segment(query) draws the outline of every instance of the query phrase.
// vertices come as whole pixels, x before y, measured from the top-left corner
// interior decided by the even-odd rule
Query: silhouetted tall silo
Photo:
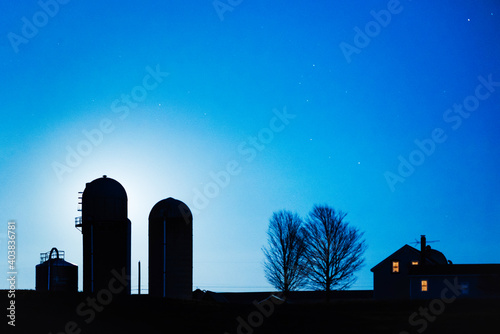
[[[95,293],[102,289],[109,289],[111,283],[114,289],[113,293],[124,294],[130,294],[131,250],[131,223],[127,216],[127,195],[125,190],[119,182],[104,175],[103,177],[86,184],[82,197],[82,215],[81,222],[77,217],[77,227],[81,227],[83,238],[83,290],[87,293]],[[125,285],[118,277],[127,277]]]
[[[192,295],[192,261],[193,256],[192,245],[192,213],[185,203],[172,198],[167,198],[157,203],[152,209],[149,216],[149,294],[162,297],[184,299],[191,299]]]
[[[49,252],[40,254],[40,264],[36,265],[36,291],[53,291],[74,292],[78,292],[78,267],[74,264],[68,262],[64,260],[64,251],[58,251],[55,247]]]

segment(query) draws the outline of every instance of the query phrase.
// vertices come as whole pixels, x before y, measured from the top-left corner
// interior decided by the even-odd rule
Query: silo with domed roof
[[[81,231],[83,235],[83,290],[87,293],[96,293],[103,289],[108,289],[113,284],[113,293],[130,295],[131,249],[131,223],[127,216],[127,193],[121,184],[115,180],[105,175],[87,184],[82,196],[82,217],[77,227],[81,227]],[[118,281],[117,276],[123,279]]]
[[[160,297],[182,299],[191,299],[192,295],[192,263],[193,259],[192,238],[192,224],[193,218],[190,210],[184,202],[171,198],[167,198],[157,203],[152,209],[149,216],[149,294]]]

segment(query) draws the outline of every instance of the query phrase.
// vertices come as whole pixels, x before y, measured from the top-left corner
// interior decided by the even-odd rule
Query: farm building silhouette
[[[117,276],[130,277],[131,267],[131,222],[128,218],[128,200],[126,191],[119,182],[105,175],[85,185],[85,190],[80,194],[81,216],[75,218],[75,227],[83,234],[83,292],[90,295],[103,289],[107,289]],[[159,202],[152,208],[149,218],[149,294],[167,298],[192,299],[192,213],[185,203],[172,198],[168,198]],[[36,291],[77,291],[78,283],[78,267],[64,260],[64,253],[54,248],[50,253],[41,253],[41,263],[36,266]],[[122,289],[117,289],[117,294],[131,295],[131,283],[129,278]]]
[[[336,294],[338,298],[389,299],[423,299],[440,298],[444,291],[452,291],[457,298],[500,298],[500,264],[452,264],[443,254],[427,245],[426,238],[421,235],[420,250],[408,245],[402,247],[372,268],[373,276],[373,290],[345,291]],[[83,234],[83,292],[90,294],[107,288],[118,272],[130,277],[131,261],[131,222],[128,218],[127,205],[128,200],[126,191],[119,182],[105,175],[87,184],[81,195],[81,217],[75,218],[75,225]],[[192,241],[193,219],[191,211],[185,203],[169,197],[156,203],[150,211],[148,224],[149,240],[149,294],[157,297],[181,299],[193,299],[192,281],[193,247]],[[77,291],[77,266],[64,260],[64,253],[54,249],[47,253],[42,253],[40,264],[36,266],[36,289],[42,291]],[[197,290],[194,299],[229,300],[246,299],[252,297],[252,293],[232,294]],[[297,291],[292,299],[312,301],[321,301],[324,297],[321,292]],[[130,280],[119,293],[125,295],[131,295]]]
[[[374,280],[374,299],[426,299],[441,298],[445,295],[461,298],[500,298],[500,264],[454,264],[446,258],[444,254],[432,248],[426,244],[426,237],[422,234],[420,243],[421,247],[420,251],[409,245],[405,245],[372,268]]]

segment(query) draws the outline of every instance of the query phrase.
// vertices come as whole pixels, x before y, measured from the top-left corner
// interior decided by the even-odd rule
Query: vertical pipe
[[[91,228],[90,239],[90,253],[91,251],[90,258],[90,266],[91,284],[91,293],[95,292],[94,291],[94,274],[93,251],[93,240],[94,242],[93,235],[93,226],[91,223],[90,228]]]
[[[141,264],[139,260],[138,262],[138,293],[140,296],[141,292]]]
[[[59,253],[57,249],[57,248],[53,247],[49,253],[49,257],[48,262],[49,262],[48,267],[48,284],[47,288],[49,292],[51,288],[51,272],[52,258],[52,254],[54,250],[56,251],[57,259],[59,259]]]
[[[50,287],[51,273],[50,271],[51,267],[51,261],[49,257],[48,272],[48,282],[47,291],[50,291]]]
[[[163,290],[163,297],[165,298],[166,293],[165,289],[166,283],[166,242],[166,218],[164,218],[163,231],[164,236],[163,247],[163,280],[162,284]]]

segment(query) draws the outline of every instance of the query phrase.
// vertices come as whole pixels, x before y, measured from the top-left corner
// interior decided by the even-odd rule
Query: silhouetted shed
[[[64,251],[58,251],[57,248],[53,248],[50,252],[40,254],[41,257],[40,264],[36,265],[36,291],[52,291],[77,292],[78,288],[78,267],[74,264],[68,262],[64,260]]]

